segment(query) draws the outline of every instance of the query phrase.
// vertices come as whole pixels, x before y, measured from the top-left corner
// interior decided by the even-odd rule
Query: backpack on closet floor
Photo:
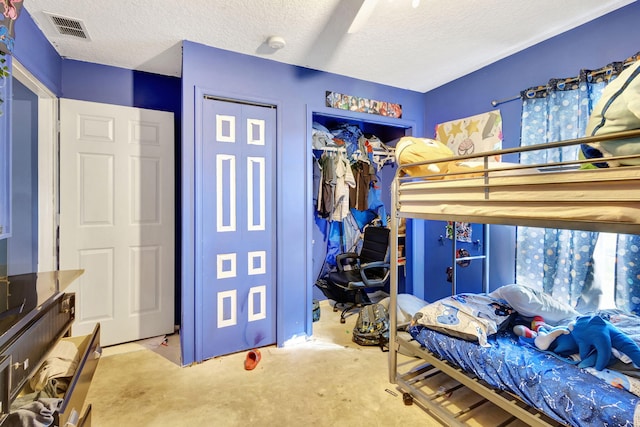
[[[352,341],[360,345],[367,346],[380,346],[383,351],[388,342],[389,332],[389,319],[387,309],[381,304],[376,303],[363,306],[360,310],[354,327]]]

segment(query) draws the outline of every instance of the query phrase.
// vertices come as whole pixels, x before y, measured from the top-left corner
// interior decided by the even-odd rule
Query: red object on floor
[[[261,358],[261,354],[259,350],[257,349],[253,349],[248,352],[246,356],[245,363],[245,369],[248,370],[253,370],[258,364]]]

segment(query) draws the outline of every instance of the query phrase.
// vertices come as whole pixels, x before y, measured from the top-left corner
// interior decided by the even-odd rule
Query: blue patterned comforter
[[[521,397],[525,402],[561,422],[574,426],[634,426],[634,414],[640,398],[626,390],[617,388],[579,368],[553,355],[519,344],[517,337],[510,332],[503,331],[489,338],[491,347],[481,347],[476,343],[453,338],[419,325],[411,327],[409,331],[414,338],[430,351],[441,358],[449,361],[499,389],[507,390]],[[637,321],[630,323],[630,327],[640,330],[640,326]]]

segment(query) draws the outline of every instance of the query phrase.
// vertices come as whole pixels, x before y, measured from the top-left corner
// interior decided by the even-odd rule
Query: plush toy
[[[424,161],[436,160],[455,157],[455,154],[446,145],[436,140],[425,138],[419,138],[406,136],[401,138],[396,145],[395,155],[398,164],[403,165],[409,163],[414,163]],[[448,162],[435,163],[424,165],[408,167],[406,171],[409,175],[416,176],[436,175],[446,173],[448,168]]]
[[[396,160],[399,165],[428,161],[444,160],[442,162],[438,162],[408,167],[405,170],[408,175],[419,177],[426,177],[429,179],[443,179],[443,174],[455,172],[483,171],[483,166],[465,166],[458,163],[452,159],[456,156],[453,151],[443,143],[439,141],[427,138],[420,138],[407,136],[401,138],[396,145],[395,152]],[[477,173],[473,174],[461,174],[462,177],[480,176]],[[455,178],[457,176],[446,176],[445,179]]]
[[[640,367],[640,347],[634,341],[608,321],[594,315],[578,317],[570,334],[558,339],[549,349],[560,355],[568,355],[578,353],[581,360],[579,367],[585,368],[594,367],[599,372],[616,360],[611,349],[615,349],[629,357],[636,367]]]
[[[540,316],[535,316],[531,323],[531,329],[524,325],[517,325],[513,327],[513,332],[527,342],[534,345],[537,348],[541,350],[548,350],[557,339],[559,337],[570,333],[570,328],[563,326],[553,327],[545,323],[543,318]]]
[[[612,324],[598,316],[580,316],[575,321],[564,327],[552,327],[546,324],[541,316],[536,316],[531,323],[531,329],[524,325],[516,325],[513,329],[515,334],[520,336],[522,340],[541,350],[548,350],[566,358],[577,353],[580,357],[579,368],[586,368],[593,367],[597,370],[601,371],[616,361],[618,357],[614,356],[614,349],[628,357],[636,367],[640,367],[640,346]]]

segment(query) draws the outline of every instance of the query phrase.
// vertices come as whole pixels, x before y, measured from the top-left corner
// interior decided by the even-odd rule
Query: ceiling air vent
[[[55,28],[60,35],[73,37],[88,40],[90,39],[87,31],[82,21],[72,18],[55,15],[44,12],[48,17]]]

